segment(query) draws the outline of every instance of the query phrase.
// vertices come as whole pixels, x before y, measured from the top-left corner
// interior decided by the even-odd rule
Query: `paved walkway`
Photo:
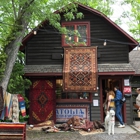
[[[126,127],[124,128],[117,128],[119,127],[115,126],[115,134],[113,135],[109,135],[108,136],[107,131],[99,133],[93,134],[89,134],[83,135],[78,132],[66,132],[50,133],[46,133],[40,130],[41,131],[31,130],[27,130],[27,140],[140,140],[140,127],[138,130],[137,126],[140,126],[140,121],[136,122],[135,121],[135,125],[126,125]]]

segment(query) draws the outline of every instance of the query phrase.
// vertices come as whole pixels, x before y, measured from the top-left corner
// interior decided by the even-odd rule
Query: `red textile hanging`
[[[29,116],[30,114],[29,120],[29,124],[36,124],[47,121],[48,120],[54,120],[55,123],[56,116],[55,107],[56,101],[55,103],[55,98],[54,85],[51,81],[47,80],[36,80],[38,81],[34,81],[33,84],[32,89],[31,89],[29,97],[30,101]]]

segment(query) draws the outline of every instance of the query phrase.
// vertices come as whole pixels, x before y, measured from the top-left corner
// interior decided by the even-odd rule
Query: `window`
[[[71,92],[66,92],[68,93],[63,92],[62,88],[63,80],[61,79],[57,79],[56,82],[56,92],[55,90],[56,94],[56,99],[85,99],[89,100],[90,97],[89,96],[90,94],[86,92],[75,92],[77,93]]]
[[[90,26],[89,22],[65,22],[67,23],[63,23],[62,26],[62,27],[66,27],[67,31],[68,30],[67,34],[63,35],[62,36],[62,46],[72,46],[70,45],[79,46],[90,46]]]

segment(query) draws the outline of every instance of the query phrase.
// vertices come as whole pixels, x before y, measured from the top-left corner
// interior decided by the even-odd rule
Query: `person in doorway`
[[[105,89],[106,99],[105,97],[105,102],[103,104],[105,115],[107,112],[108,100],[108,95],[110,90],[107,86]]]
[[[107,107],[107,111],[110,111],[111,109],[115,111],[115,102],[111,102],[111,99],[112,101],[115,97],[115,94],[113,90],[110,90],[108,93],[108,97],[107,101],[108,99]]]
[[[122,96],[122,92],[120,91],[118,86],[116,86],[115,85],[114,90],[116,94],[114,99],[110,99],[111,102],[115,102],[116,112],[115,110],[116,114],[115,114],[120,123],[121,124],[117,127],[121,128],[124,128],[125,126],[124,121],[123,123],[122,111],[121,113],[122,109],[122,105],[123,105],[121,102]]]
[[[137,88],[136,91],[138,94],[138,96],[136,98],[136,104],[133,105],[138,109],[139,112],[140,110],[140,88]]]

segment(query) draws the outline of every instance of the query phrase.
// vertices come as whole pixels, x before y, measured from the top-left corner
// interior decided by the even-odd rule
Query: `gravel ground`
[[[104,133],[96,134],[92,134],[84,136],[80,134],[78,133],[80,132],[67,132],[51,133],[46,133],[42,131],[43,132],[35,131],[27,131],[27,139],[25,140],[140,140],[140,134],[139,132],[132,134],[117,134],[111,135],[109,136],[106,132]]]

